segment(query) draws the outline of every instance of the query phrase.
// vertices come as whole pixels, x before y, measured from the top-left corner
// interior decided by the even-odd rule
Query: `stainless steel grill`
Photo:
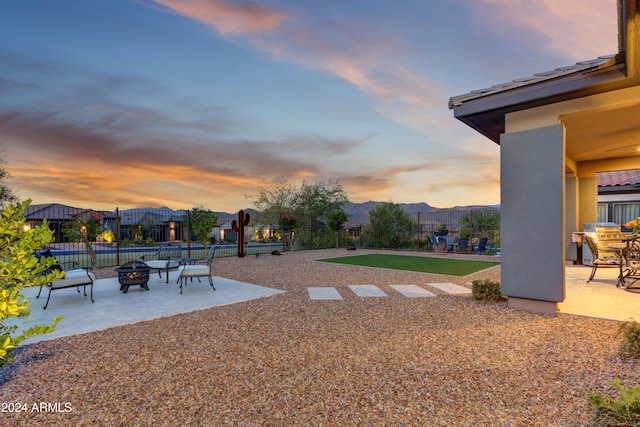
[[[596,243],[600,257],[616,256],[612,247],[624,247],[623,239],[626,237],[627,233],[622,233],[619,224],[608,222],[602,223],[583,223],[583,231],[586,236],[590,236]],[[593,255],[587,244],[583,244],[582,249],[582,263],[585,265],[592,265],[593,259]]]

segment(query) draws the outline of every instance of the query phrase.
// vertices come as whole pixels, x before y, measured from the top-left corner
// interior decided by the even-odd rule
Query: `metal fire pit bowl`
[[[139,261],[132,261],[122,265],[118,268],[116,268],[118,275],[118,280],[120,284],[120,290],[124,293],[128,293],[129,286],[138,285],[143,289],[147,291],[149,290],[148,285],[149,275],[151,268],[144,263]]]

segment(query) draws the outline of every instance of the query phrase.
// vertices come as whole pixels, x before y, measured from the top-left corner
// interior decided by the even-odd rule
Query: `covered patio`
[[[582,62],[451,98],[449,104],[456,118],[500,145],[501,161],[501,234],[502,258],[501,284],[503,292],[509,299],[509,307],[545,313],[555,313],[567,296],[567,281],[565,260],[576,259],[576,245],[571,241],[572,233],[583,231],[583,224],[598,222],[598,190],[596,173],[640,168],[640,60],[640,13],[636,1],[619,0],[618,4],[619,24],[619,53]]]

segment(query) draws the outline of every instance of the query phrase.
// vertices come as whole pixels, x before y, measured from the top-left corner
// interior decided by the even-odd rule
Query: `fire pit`
[[[151,268],[146,265],[145,263],[137,261],[130,261],[115,269],[118,273],[118,278],[120,285],[120,290],[124,293],[128,293],[129,286],[138,285],[145,290],[149,290],[148,286],[149,274]]]

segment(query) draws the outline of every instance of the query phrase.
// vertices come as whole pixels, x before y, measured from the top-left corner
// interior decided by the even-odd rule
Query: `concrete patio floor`
[[[149,291],[144,290],[138,286],[131,286],[126,294],[122,293],[117,278],[101,279],[94,282],[93,296],[95,303],[91,303],[89,287],[85,298],[81,287],[79,293],[73,288],[53,291],[47,310],[43,309],[48,293],[48,289],[43,289],[40,298],[36,299],[39,287],[23,288],[22,294],[29,300],[32,311],[31,315],[24,319],[11,318],[6,321],[7,325],[18,325],[20,331],[35,324],[44,325],[50,324],[53,318],[60,315],[65,316],[54,332],[29,338],[25,344],[108,328],[166,316],[218,306],[237,303],[278,294],[284,291],[214,276],[215,292],[204,277],[200,283],[195,279],[186,286],[181,295],[177,279],[177,272],[170,272],[169,282],[165,284],[165,275],[160,279],[157,274],[152,274],[148,283]]]
[[[567,265],[565,271],[566,276],[565,283],[566,297],[564,302],[558,304],[558,312],[621,321],[632,319],[640,322],[640,288],[640,281],[634,283],[632,291],[627,291],[616,286],[619,270],[615,268],[598,268],[594,278],[591,282],[586,283],[591,271],[591,267],[582,265]]]

